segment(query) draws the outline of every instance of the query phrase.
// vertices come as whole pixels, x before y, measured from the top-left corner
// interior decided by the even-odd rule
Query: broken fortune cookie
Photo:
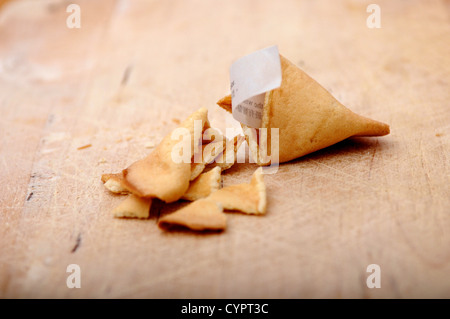
[[[258,141],[258,131],[241,124],[243,128],[250,151],[257,165],[268,165],[275,160],[267,156],[271,151],[271,128],[279,128],[279,153],[278,162],[282,163],[305,155],[334,144],[352,136],[381,136],[389,134],[390,130],[388,125],[359,115],[351,111],[334,98],[330,93],[298,67],[280,55],[282,74],[282,82],[280,87],[266,93],[264,102],[261,128],[267,128],[267,143],[263,144]],[[231,113],[232,102],[230,94],[217,102],[217,104]]]

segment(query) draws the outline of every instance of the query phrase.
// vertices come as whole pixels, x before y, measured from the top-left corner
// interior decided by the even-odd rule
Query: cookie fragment
[[[114,208],[113,213],[114,217],[121,218],[138,218],[143,219],[149,217],[152,199],[148,198],[142,198],[137,196],[133,194],[129,194],[118,206]]]
[[[233,138],[232,142],[227,140],[225,149],[215,158],[213,162],[208,165],[208,167],[220,167],[222,171],[226,170],[232,167],[236,163],[237,157],[237,153],[241,145],[245,139],[243,135],[238,135]]]
[[[212,230],[224,230],[226,227],[227,219],[220,204],[214,201],[207,199],[199,199],[178,210],[173,213],[164,216],[159,220],[158,225],[162,230],[169,230],[180,226],[186,228],[197,231]]]
[[[191,172],[190,179],[191,181],[197,178],[205,169],[208,164],[213,162],[216,157],[224,151],[225,145],[225,141],[215,141],[202,145],[202,157],[197,163],[194,157],[191,166]]]
[[[182,199],[193,201],[209,196],[212,193],[216,191],[220,188],[221,178],[221,171],[220,167],[216,167],[211,170],[205,173],[200,174],[196,179],[191,182],[189,187],[185,194],[182,197]]]
[[[118,173],[114,174],[102,174],[101,179],[104,184],[105,188],[106,188],[110,191],[117,194],[128,194],[129,192],[125,185],[122,173]]]
[[[262,166],[253,173],[250,183],[232,185],[219,189],[206,198],[215,201],[221,204],[224,210],[240,211],[240,212],[248,214],[255,214],[260,215],[266,213],[266,188],[263,179]]]

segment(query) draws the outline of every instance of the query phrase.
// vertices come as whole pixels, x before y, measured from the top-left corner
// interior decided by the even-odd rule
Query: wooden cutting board
[[[20,0],[3,2],[0,11],[0,106],[1,110],[0,177],[0,298],[202,298],[385,298],[450,297],[450,192],[449,188],[450,94],[450,3],[446,1],[379,1],[381,28],[367,28],[369,1],[139,1],[79,0],[80,28],[67,27],[69,0]],[[268,192],[267,216],[228,215],[228,229],[222,234],[197,234],[189,232],[162,232],[157,226],[157,216],[141,221],[114,219],[110,210],[123,199],[107,192],[99,180],[102,173],[116,172],[148,154],[157,143],[183,119],[200,107],[208,107],[211,124],[222,130],[237,123],[214,103],[229,92],[229,66],[239,57],[276,43],[281,53],[302,68],[354,112],[391,124],[391,134],[385,137],[351,139],[281,166],[276,174],[264,176]],[[256,165],[242,162],[223,174],[224,185],[248,181]],[[81,288],[67,288],[68,265],[80,265]],[[367,287],[367,266],[373,264],[380,265],[380,288]],[[159,207],[166,212],[174,207]]]

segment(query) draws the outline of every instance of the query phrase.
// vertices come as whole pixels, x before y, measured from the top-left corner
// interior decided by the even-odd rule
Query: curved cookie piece
[[[134,163],[123,171],[125,187],[134,194],[140,197],[156,197],[166,202],[173,202],[181,198],[188,188],[191,175],[191,162],[180,161],[175,162],[172,158],[172,151],[174,147],[182,149],[190,149],[191,155],[198,151],[198,146],[201,145],[202,132],[195,132],[196,123],[201,123],[201,129],[209,125],[206,108],[201,108],[184,121],[180,127],[186,129],[181,141],[172,139],[172,134],[167,135],[157,147],[145,158]]]

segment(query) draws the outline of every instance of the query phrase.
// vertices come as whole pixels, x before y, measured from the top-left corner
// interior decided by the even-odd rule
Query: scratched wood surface
[[[18,0],[0,2],[0,186],[0,298],[387,298],[450,297],[450,192],[449,188],[450,94],[450,1],[376,1],[381,9],[381,29],[369,29],[366,25],[368,1],[111,1]],[[353,111],[391,124],[391,134],[385,137],[352,139],[281,166],[276,174],[265,176],[268,193],[268,213],[263,217],[229,214],[225,233],[201,235],[188,232],[163,232],[156,226],[157,216],[142,221],[113,219],[110,211],[122,198],[106,192],[100,181],[100,174],[119,171],[146,154],[181,120],[199,107],[208,107],[211,124],[222,130],[236,123],[214,103],[229,92],[229,66],[238,57],[277,43],[280,52],[306,71]],[[238,164],[223,175],[224,185],[247,181],[255,168],[255,164]],[[68,4],[77,2],[81,9],[81,29],[66,27]],[[79,264],[81,271],[81,288],[69,289],[66,284],[68,264]],[[368,289],[366,282],[368,264],[381,266],[381,288]]]

